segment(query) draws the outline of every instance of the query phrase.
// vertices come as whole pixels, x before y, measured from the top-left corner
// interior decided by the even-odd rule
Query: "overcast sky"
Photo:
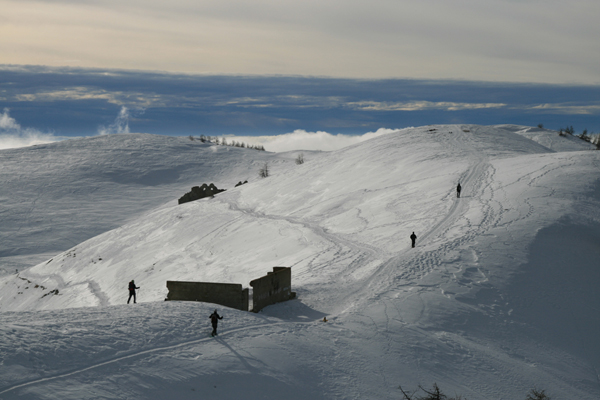
[[[600,37],[598,0],[310,0],[220,0],[0,0],[0,143],[0,148],[80,136],[125,132],[139,132],[175,135],[281,136],[291,143],[298,138],[320,138],[323,149],[331,147],[332,137],[345,144],[348,137],[412,126],[445,123],[544,125],[552,129],[574,125],[576,130],[600,131]]]
[[[373,0],[219,0],[2,0],[0,20],[0,64],[92,67],[209,74],[272,74],[362,78],[460,79],[490,81],[600,84],[600,31],[598,27],[600,0]]]

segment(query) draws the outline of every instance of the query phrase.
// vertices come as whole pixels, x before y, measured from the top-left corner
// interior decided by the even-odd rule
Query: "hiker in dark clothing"
[[[459,183],[456,190],[457,190],[457,198],[460,198],[461,188],[461,187],[460,183]]]
[[[211,336],[213,336],[213,337],[217,335],[217,331],[218,321],[219,319],[223,319],[223,317],[218,315],[216,308],[215,311],[210,316],[211,321],[213,329]]]
[[[415,246],[416,239],[417,237],[414,232],[413,232],[410,237],[410,238],[412,242],[412,248],[416,247]]]
[[[135,290],[141,288],[135,286],[134,280],[131,280],[129,283],[129,288],[128,286],[129,292],[129,297],[127,303],[128,304],[129,304],[132,297],[133,297],[134,301],[134,305],[136,302],[136,294]]]

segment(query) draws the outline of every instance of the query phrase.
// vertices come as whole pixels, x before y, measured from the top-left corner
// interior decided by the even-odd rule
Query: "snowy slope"
[[[600,151],[557,151],[505,128],[452,125],[401,130],[336,152],[316,156],[300,166],[289,160],[269,177],[184,206],[170,201],[113,230],[107,231],[16,275],[1,279],[0,398],[170,398],[269,399],[284,396],[294,399],[370,399],[401,398],[398,386],[409,389],[437,382],[448,395],[459,393],[470,399],[518,399],[533,387],[544,388],[553,398],[592,399],[600,398],[600,359],[598,303],[600,218],[597,211],[600,201]],[[208,338],[208,316],[214,307],[208,304],[164,302],[166,279],[243,283],[264,274],[276,265],[290,266],[298,299],[266,308],[258,315],[218,307],[224,316],[219,339]],[[138,306],[125,305],[127,281],[134,278],[141,287]],[[456,199],[454,188],[459,180],[463,188],[462,199]],[[408,235],[417,233],[417,247],[411,250]]]
[[[595,145],[585,141],[578,137],[568,134],[561,136],[555,131],[537,127],[529,127],[505,124],[496,126],[494,127],[516,133],[532,140],[548,148],[558,152],[590,150],[595,149]]]
[[[276,154],[227,146],[217,146],[183,137],[168,137],[144,134],[119,134],[72,140],[23,148],[0,151],[0,180],[2,187],[0,194],[0,273],[34,265],[85,240],[121,225],[170,200],[176,200],[195,186],[213,182],[218,188],[230,189],[239,181],[256,180],[258,170],[267,160],[279,168],[288,163],[294,164],[292,155]]]

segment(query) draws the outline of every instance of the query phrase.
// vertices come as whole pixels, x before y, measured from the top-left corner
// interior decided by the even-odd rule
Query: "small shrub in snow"
[[[297,165],[298,164],[299,165],[304,163],[304,158],[303,153],[300,153],[297,157],[295,161]]]
[[[261,178],[265,178],[269,176],[269,170],[268,163],[265,163],[261,168],[259,171],[259,175]]]
[[[460,395],[453,397],[448,397],[442,393],[439,387],[434,382],[432,389],[428,390],[424,389],[420,384],[417,390],[412,393],[408,393],[403,390],[402,387],[399,387],[404,397],[404,400],[467,400],[466,398],[464,399]],[[425,392],[425,396],[414,397],[420,391]]]
[[[531,389],[526,398],[526,400],[551,400],[551,398],[550,397],[546,395],[544,390],[538,390],[534,388],[535,389]]]
[[[575,131],[572,125],[570,126],[565,127],[567,128],[562,128],[561,126],[559,133],[560,136],[566,136],[566,134],[568,134],[573,135]]]
[[[455,395],[455,397],[447,397],[440,389],[436,383],[434,383],[432,389],[428,390],[424,389],[420,384],[417,389],[412,393],[408,393],[403,390],[401,386],[399,388],[403,395],[403,400],[467,400],[465,397],[464,399],[459,395]],[[530,390],[525,400],[552,400],[548,395],[546,395],[544,390],[538,390],[534,388]],[[416,396],[418,392],[422,392],[426,395],[422,396]]]
[[[587,142],[591,142],[591,138],[588,134],[588,130],[586,129],[584,129],[582,133],[579,137],[583,140]]]

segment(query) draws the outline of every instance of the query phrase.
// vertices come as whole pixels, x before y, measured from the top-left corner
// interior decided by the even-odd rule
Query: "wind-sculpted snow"
[[[398,386],[408,389],[437,383],[447,395],[461,394],[470,399],[523,399],[532,387],[543,388],[553,398],[596,399],[600,396],[599,291],[598,255],[600,188],[600,151],[557,151],[522,135],[526,127],[454,125],[403,129],[339,151],[306,158],[305,164],[280,163],[270,176],[205,199],[180,205],[170,201],[26,270],[1,280],[0,305],[3,330],[0,398],[99,398],[262,398],[367,399],[402,398]],[[299,299],[265,308],[259,315],[217,307],[225,314],[218,339],[208,338],[211,304],[164,302],[167,279],[247,284],[277,266],[292,266],[292,285]],[[126,305],[127,282],[133,278],[140,287],[137,305]],[[414,231],[419,238],[411,249],[409,236]],[[459,181],[463,188],[460,200],[454,191]],[[224,181],[237,179],[224,173]]]

